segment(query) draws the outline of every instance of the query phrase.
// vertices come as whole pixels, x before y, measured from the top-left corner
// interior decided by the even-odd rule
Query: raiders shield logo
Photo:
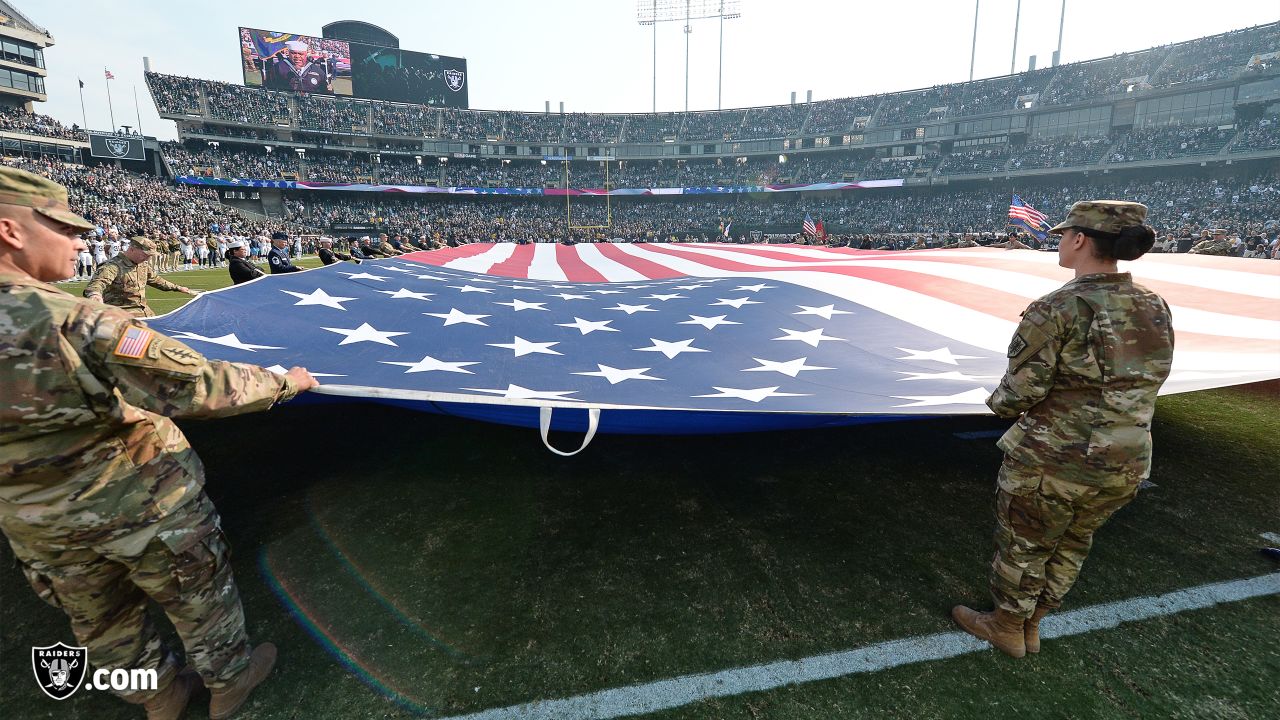
[[[71,647],[60,642],[51,646],[32,648],[32,667],[37,683],[46,694],[56,700],[62,700],[72,695],[80,686],[86,674],[88,658],[87,647]]]
[[[116,157],[124,157],[129,154],[130,142],[125,139],[107,139],[105,143],[110,153]]]
[[[445,70],[444,74],[446,83],[449,89],[453,91],[459,91],[463,88],[465,80],[465,72],[457,70]]]

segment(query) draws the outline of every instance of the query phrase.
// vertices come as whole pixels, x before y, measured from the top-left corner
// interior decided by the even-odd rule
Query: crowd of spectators
[[[936,172],[941,175],[978,174],[997,172],[1004,169],[1010,157],[1010,148],[1006,143],[997,145],[983,145],[971,148],[956,150],[943,158]]]
[[[0,131],[15,132],[41,136],[71,140],[87,141],[87,136],[84,130],[77,125],[67,126],[47,115],[31,113],[19,107],[0,108]]]
[[[565,126],[565,136],[566,142],[575,143],[614,143],[618,142],[626,116],[620,115],[605,115],[589,113],[572,113],[567,115],[567,120]]]
[[[1150,207],[1149,221],[1163,237],[1189,237],[1205,228],[1223,227],[1239,237],[1275,236],[1280,226],[1275,210],[1280,197],[1280,181],[1273,174],[1261,177],[1217,179],[1201,177],[1170,179],[1155,176],[1125,181],[1027,184],[999,183],[977,189],[932,188],[920,190],[893,189],[856,191],[836,196],[806,198],[795,195],[774,195],[768,203],[739,196],[710,198],[695,196],[657,200],[616,198],[607,208],[602,198],[575,200],[572,210],[576,224],[613,224],[602,233],[608,238],[639,239],[716,235],[721,223],[731,219],[736,227],[796,231],[806,213],[823,220],[830,233],[921,234],[1000,233],[1006,229],[1009,198],[1014,192],[1050,217],[1061,217],[1075,200],[1096,197],[1118,197],[1142,202]],[[319,231],[336,222],[375,222],[392,231],[431,236],[448,243],[505,240],[565,240],[564,203],[551,199],[338,197],[306,195],[286,199],[289,223]]]
[[[1158,128],[1135,129],[1126,134],[1111,155],[1110,162],[1119,163],[1158,160],[1190,156],[1215,154],[1222,149],[1235,133],[1235,129],[1220,129],[1216,127],[1199,127],[1167,126]]]
[[[279,179],[287,175],[297,178],[301,170],[298,158],[294,152],[283,149],[277,152],[266,152],[263,147],[239,146],[235,148],[204,146],[198,140],[185,145],[178,143],[162,143],[162,153],[169,163],[174,173],[181,175],[208,175],[208,169],[212,168],[215,177],[232,178]]]
[[[628,116],[625,133],[625,141],[630,142],[660,142],[676,138],[681,124],[681,114],[668,112],[652,114],[637,114]]]
[[[210,113],[213,118],[245,124],[262,125],[290,124],[289,94],[222,83],[211,83],[205,83],[205,94],[208,102]]]
[[[370,103],[302,94],[298,96],[299,110],[298,117],[300,127],[304,129],[348,133],[367,133],[369,128]]]
[[[367,159],[354,156],[350,153],[335,155],[330,153],[323,156],[308,156],[304,161],[303,173],[306,181],[323,182],[371,182],[375,180],[374,164]]]
[[[440,114],[437,109],[419,105],[397,105],[385,103],[371,103],[373,110],[373,123],[372,132],[379,134],[430,137],[435,137],[439,131]]]
[[[146,72],[145,78],[156,106],[160,114],[201,114],[201,92],[203,88],[220,84],[197,79]]]
[[[1152,86],[1161,88],[1184,83],[1211,82],[1236,76],[1246,70],[1248,63],[1253,56],[1276,52],[1280,47],[1280,26],[1270,25],[1234,31],[1219,35],[1197,39],[1177,46],[1173,57],[1153,80]]]
[[[872,96],[845,98],[815,102],[810,107],[810,116],[806,130],[810,134],[858,132],[864,129],[884,96]]]
[[[1230,153],[1243,153],[1280,149],[1280,115],[1270,115],[1256,120],[1242,127],[1239,135],[1230,149]]]
[[[1060,66],[1053,81],[1041,97],[1040,105],[1066,104],[1096,97],[1118,94],[1127,90],[1120,84],[1123,80],[1150,76],[1170,51],[1168,46],[1136,52],[1121,54],[1108,58]]]
[[[476,111],[452,109],[443,109],[441,133],[444,138],[456,140],[479,139],[497,139],[502,137],[503,118],[501,113],[486,111]]]
[[[742,126],[747,111],[741,110],[730,110],[693,113],[684,114],[683,125],[679,134],[680,140],[697,141],[722,141],[735,136]]]
[[[1112,144],[1112,138],[1104,136],[1096,137],[1057,137],[1029,141],[1015,152],[1008,169],[1013,170],[1086,166],[1100,162],[1103,154]]]
[[[808,105],[794,105],[772,106],[750,108],[741,129],[734,134],[735,138],[748,139],[776,138],[794,136],[798,134],[808,115]]]
[[[516,138],[531,142],[549,142],[556,143],[561,142],[565,128],[565,115],[557,113],[525,113],[508,111],[501,113],[504,124],[503,140]]]

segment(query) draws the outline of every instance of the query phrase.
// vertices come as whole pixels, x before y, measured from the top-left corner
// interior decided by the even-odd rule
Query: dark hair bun
[[[1136,260],[1151,250],[1156,240],[1156,236],[1153,228],[1146,225],[1137,225],[1123,228],[1119,233],[1112,250],[1113,257],[1118,260]]]

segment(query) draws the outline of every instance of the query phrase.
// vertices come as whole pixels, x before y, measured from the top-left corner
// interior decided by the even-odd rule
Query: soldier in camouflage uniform
[[[1157,392],[1170,372],[1174,341],[1170,310],[1162,298],[1132,281],[1131,274],[1117,272],[1117,260],[1134,260],[1152,248],[1155,233],[1145,224],[1146,206],[1113,200],[1076,202],[1066,220],[1049,231],[1061,235],[1059,265],[1075,270],[1075,279],[1027,306],[1008,350],[1009,368],[987,403],[998,416],[1018,420],[997,442],[1006,455],[997,478],[995,552],[988,579],[996,610],[985,614],[957,605],[951,615],[962,628],[1016,658],[1039,650],[1039,620],[1062,603],[1091,548],[1093,536],[1106,520],[1135,497],[1139,483],[1149,475],[1152,449],[1150,427]]]
[[[150,719],[180,718],[198,681],[192,674],[179,674],[175,657],[165,649],[146,611],[149,597],[163,608],[184,643],[187,659],[212,692],[210,717],[223,719],[235,711],[274,665],[275,649],[268,642],[251,650],[217,512],[203,490],[203,465],[170,417],[217,417],[265,409],[317,384],[305,369],[295,368],[281,376],[251,365],[210,361],[183,344],[156,333],[120,309],[75,298],[48,283],[70,277],[81,241],[77,235],[92,225],[69,210],[65,187],[21,170],[0,167],[0,318],[0,458],[0,525],[36,594],[68,615],[76,639],[88,648],[90,661],[100,669],[156,670],[159,689],[123,697],[144,706]]]
[[[1226,236],[1226,229],[1215,229],[1211,238],[1199,242],[1189,250],[1189,254],[1198,254],[1224,256],[1231,256],[1235,255],[1233,244]]]
[[[145,289],[148,284],[160,290],[181,292],[194,296],[198,293],[160,277],[150,265],[149,259],[156,251],[156,245],[149,239],[141,236],[131,238],[129,249],[121,253],[100,267],[82,293],[84,297],[122,308],[136,317],[151,317],[155,314],[146,303]]]

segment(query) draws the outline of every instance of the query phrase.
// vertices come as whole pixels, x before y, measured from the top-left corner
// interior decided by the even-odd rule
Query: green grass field
[[[829,430],[702,438],[600,436],[582,455],[567,459],[548,454],[534,432],[372,405],[314,405],[184,427],[207,465],[209,491],[222,513],[253,639],[279,644],[281,663],[239,718],[389,718],[444,716],[789,658],[795,658],[954,629],[947,613],[956,601],[986,605],[985,574],[990,557],[994,479],[1000,456],[992,438],[965,440],[954,433],[998,429],[994,418],[959,418]],[[1273,595],[1045,642],[1041,655],[1017,661],[992,651],[687,705],[648,718],[1280,718],[1280,597]],[[1067,610],[1280,570],[1257,552],[1263,532],[1280,532],[1280,383],[1163,397],[1156,412],[1154,483],[1103,529]],[[82,691],[61,704],[43,697],[30,678],[29,647],[72,640],[66,620],[29,591],[6,548],[0,555],[0,662],[9,681],[0,688],[0,717],[139,718],[139,709]],[[187,717],[206,718],[203,696]],[[177,282],[205,288],[190,271]]]

